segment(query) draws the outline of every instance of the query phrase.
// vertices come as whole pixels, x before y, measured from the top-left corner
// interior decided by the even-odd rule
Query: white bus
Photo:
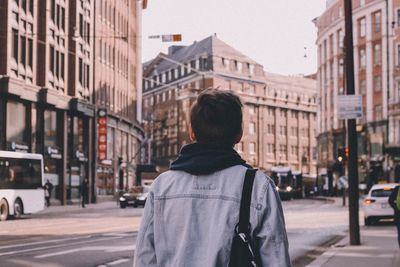
[[[0,221],[6,220],[11,216],[17,218],[24,214],[34,213],[44,209],[45,204],[43,184],[44,186],[43,163],[43,156],[39,154],[22,153],[18,152],[0,151]]]

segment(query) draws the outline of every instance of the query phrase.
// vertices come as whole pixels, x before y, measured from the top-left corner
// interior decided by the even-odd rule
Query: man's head
[[[191,138],[199,142],[233,146],[235,144],[239,142],[242,136],[242,104],[238,96],[237,96],[231,92],[213,89],[209,89],[202,92],[192,106],[190,114],[191,130]]]

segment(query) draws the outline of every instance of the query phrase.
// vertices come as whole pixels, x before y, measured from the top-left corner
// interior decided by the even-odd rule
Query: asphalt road
[[[47,236],[39,237],[40,241],[19,242],[8,245],[0,246],[0,266],[14,267],[15,266],[30,266],[34,267],[45,266],[74,266],[78,267],[99,266],[114,266],[118,267],[127,266],[132,266],[133,252],[135,248],[136,233],[120,233],[110,233],[76,236],[67,236],[59,238],[54,238]]]
[[[27,216],[19,220],[12,220],[0,223],[0,267],[27,266],[86,266],[115,266],[119,267],[132,266],[133,255],[136,241],[136,232],[139,226],[143,208],[120,209],[115,203],[101,203],[95,205],[91,205],[86,209],[71,206],[61,207],[52,207],[38,214]],[[314,200],[293,200],[283,202],[289,241],[291,258],[295,262],[295,266],[303,266],[303,259],[308,252],[321,249],[320,245],[344,233],[347,228],[347,208],[330,202]]]

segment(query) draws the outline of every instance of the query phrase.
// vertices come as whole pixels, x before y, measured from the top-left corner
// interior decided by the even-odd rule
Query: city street
[[[132,259],[136,237],[136,232],[139,226],[143,208],[132,208],[120,209],[114,202],[99,203],[84,209],[74,206],[60,206],[52,207],[38,214],[26,216],[22,219],[1,222],[0,259],[3,266],[131,266]],[[343,236],[347,226],[347,209],[328,201],[314,200],[294,200],[283,202],[290,245],[291,256],[296,266],[303,266],[307,261],[307,253],[312,251],[338,236]]]

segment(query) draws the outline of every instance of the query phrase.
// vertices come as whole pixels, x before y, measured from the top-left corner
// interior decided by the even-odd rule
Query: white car
[[[398,185],[394,183],[389,183],[387,184],[379,184],[373,185],[368,194],[364,200],[363,204],[364,212],[364,225],[370,225],[374,222],[380,219],[389,219],[393,218],[394,212],[388,202],[389,197],[394,188]]]

